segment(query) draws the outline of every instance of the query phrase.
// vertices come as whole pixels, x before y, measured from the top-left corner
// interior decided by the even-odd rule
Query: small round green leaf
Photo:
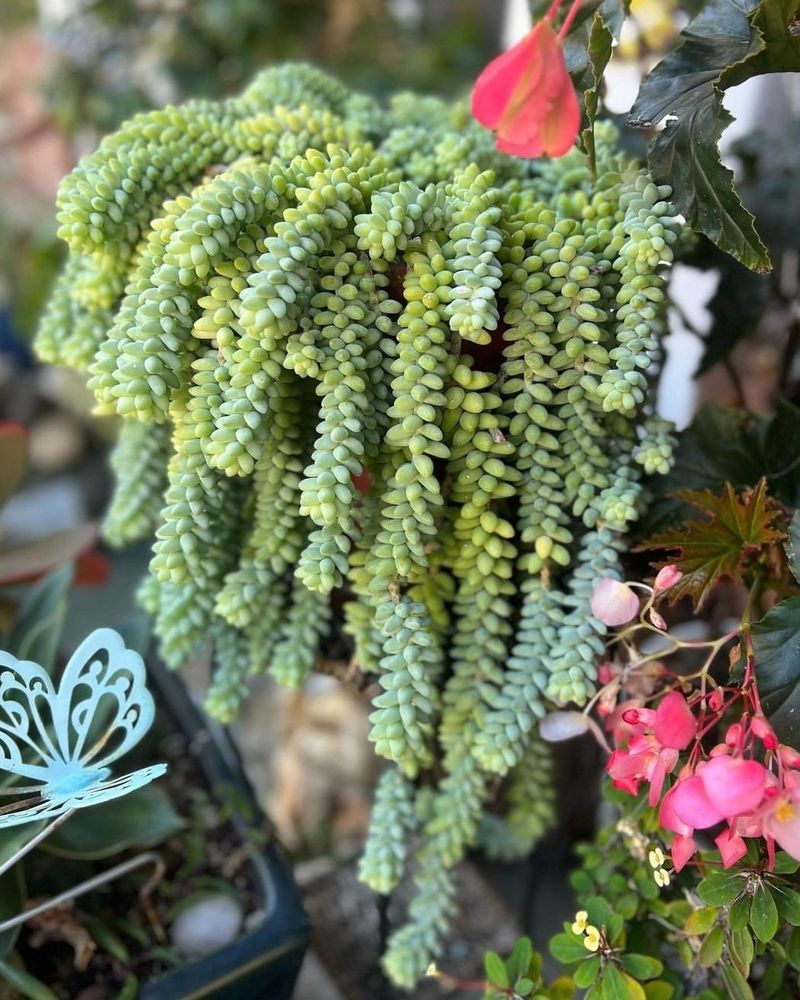
[[[717,964],[721,956],[724,943],[724,930],[720,925],[711,930],[702,942],[698,957],[699,964],[705,968],[710,968]]]
[[[750,911],[750,924],[757,938],[763,942],[771,940],[778,931],[779,923],[779,918],[777,906],[769,888],[762,882],[757,887],[752,899]]]
[[[620,960],[625,970],[638,980],[646,981],[655,978],[660,975],[663,970],[663,964],[656,959],[649,956],[634,953],[622,955]]]

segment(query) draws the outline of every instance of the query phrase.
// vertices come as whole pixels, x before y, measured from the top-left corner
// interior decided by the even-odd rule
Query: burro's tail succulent
[[[478,838],[497,853],[527,850],[552,819],[548,754],[535,732],[547,703],[585,703],[592,693],[604,629],[588,608],[593,579],[614,574],[625,530],[641,511],[642,475],[670,467],[670,431],[648,408],[646,374],[657,358],[665,321],[664,274],[681,231],[669,193],[619,150],[613,128],[597,126],[598,172],[594,181],[577,150],[554,162],[530,163],[503,156],[461,105],[400,94],[383,108],[306,65],[265,70],[242,95],[219,103],[200,101],[138,115],[110,136],[63,181],[58,201],[59,232],[71,251],[38,333],[40,357],[86,371],[100,411],[124,417],[113,463],[118,479],[105,531],[111,543],[155,536],[150,576],[141,590],[167,659],[176,666],[212,636],[219,654],[208,709],[228,721],[247,697],[249,675],[266,671],[285,684],[301,685],[340,614],[362,671],[376,680],[371,739],[390,767],[381,782],[361,874],[382,893],[397,883],[414,848],[417,896],[388,946],[385,966],[396,983],[413,987],[442,942],[455,898],[451,869]]]

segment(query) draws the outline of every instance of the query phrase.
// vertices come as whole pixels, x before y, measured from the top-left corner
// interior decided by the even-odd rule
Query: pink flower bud
[[[682,578],[683,574],[673,563],[661,568],[656,576],[654,583],[654,591],[658,593],[668,589],[673,586]]]
[[[785,768],[800,768],[800,753],[791,747],[784,745],[779,745],[777,749],[781,762]]]
[[[664,618],[652,607],[649,612],[649,617],[653,625],[664,632],[667,628],[667,624]]]
[[[743,737],[743,731],[742,727],[739,723],[735,723],[728,727],[725,736],[725,743],[730,747],[736,748],[741,744]]]
[[[685,698],[680,692],[672,691],[662,699],[655,712],[654,729],[655,738],[662,746],[681,750],[687,747],[694,737],[697,731],[697,721],[691,711]]]
[[[758,807],[764,797],[768,774],[766,768],[756,761],[726,756],[720,756],[713,758],[699,768],[697,772],[709,800],[723,817],[734,817],[751,811]]]
[[[708,697],[708,702],[709,706],[714,712],[718,712],[722,709],[724,702],[724,697],[723,692],[719,689],[715,689]]]
[[[598,682],[603,685],[607,684],[612,680],[614,673],[612,664],[608,663],[601,663],[597,669],[597,674]]]
[[[771,750],[775,750],[778,746],[778,742],[773,729],[766,719],[762,716],[758,715],[753,717],[751,724],[751,729],[754,735],[762,741],[766,749]]]
[[[592,614],[602,623],[611,627],[619,626],[628,623],[639,613],[639,599],[630,587],[610,577],[603,577],[595,585],[590,603]]]

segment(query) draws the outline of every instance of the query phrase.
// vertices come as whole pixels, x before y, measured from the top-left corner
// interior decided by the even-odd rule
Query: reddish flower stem
[[[562,41],[568,33],[581,5],[582,0],[574,0],[557,35],[558,40]]]

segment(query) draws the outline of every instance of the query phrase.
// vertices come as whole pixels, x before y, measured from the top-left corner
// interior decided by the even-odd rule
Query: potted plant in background
[[[246,997],[262,995],[264,989],[289,1000],[308,936],[305,919],[290,877],[264,825],[233,749],[218,729],[212,733],[180,684],[155,663],[147,674],[156,699],[155,726],[128,757],[145,762],[164,749],[173,771],[171,779],[128,791],[124,798],[104,803],[105,786],[96,793],[97,804],[90,802],[67,817],[16,825],[2,830],[3,878],[3,949],[0,978],[25,997],[49,997]],[[66,608],[72,569],[66,566],[32,589],[20,607],[18,621],[5,646],[40,658],[56,676],[53,665]],[[87,671],[93,659],[106,663],[103,647],[108,630],[98,630],[75,653],[67,673],[74,674],[81,654]],[[142,658],[124,649],[117,636],[107,660],[111,668]],[[133,773],[134,784],[162,769],[150,767]],[[147,632],[140,627],[125,630],[139,641]],[[106,706],[96,698],[97,715],[103,717]],[[121,781],[108,779],[115,795]],[[4,670],[14,661],[5,654]]]
[[[90,805],[69,815],[19,824],[20,813],[8,811],[13,782],[6,780],[0,826],[0,865],[3,869],[0,922],[3,927],[0,979],[14,994],[38,999],[60,997],[242,997],[259,996],[268,987],[276,998],[289,998],[305,949],[307,929],[295,888],[269,834],[233,748],[219,727],[210,728],[177,679],[168,675],[151,652],[147,681],[155,696],[155,725],[129,757],[148,765],[164,748],[174,773],[164,782],[130,790],[124,798]],[[10,682],[3,695],[3,760],[10,765],[33,703],[15,692],[17,660],[23,660],[27,678],[58,675],[60,639],[75,571],[68,561],[32,586],[18,583],[79,552],[97,538],[92,526],[2,553],[4,620],[2,673]],[[4,499],[16,489],[25,471],[26,433],[19,426],[7,426],[0,436]],[[106,659],[100,629],[83,665],[87,670],[95,652],[113,667],[142,660],[116,640]],[[38,736],[45,741],[58,713],[62,727],[69,716],[57,712],[56,704],[77,712],[77,701],[66,702],[53,688],[50,708],[35,705],[45,727]],[[147,655],[149,645],[147,624],[132,619],[123,632]],[[103,697],[94,699],[99,723],[108,710]],[[28,811],[37,814],[47,806],[35,795]],[[21,760],[36,764],[29,747],[23,742]],[[85,695],[92,684],[75,687]],[[75,653],[72,673],[81,666]]]

